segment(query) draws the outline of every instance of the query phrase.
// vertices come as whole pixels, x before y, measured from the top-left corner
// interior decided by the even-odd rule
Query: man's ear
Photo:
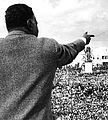
[[[29,30],[32,30],[32,20],[30,19],[27,20],[27,25]]]

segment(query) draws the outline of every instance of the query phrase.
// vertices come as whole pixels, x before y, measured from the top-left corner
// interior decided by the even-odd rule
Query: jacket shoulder
[[[42,37],[43,38],[38,38],[38,42],[40,42],[44,50],[55,52],[56,52],[55,45],[56,47],[57,41],[55,39]]]

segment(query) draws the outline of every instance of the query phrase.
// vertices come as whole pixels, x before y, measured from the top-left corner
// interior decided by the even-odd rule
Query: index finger
[[[95,35],[90,35],[90,37],[95,37]]]

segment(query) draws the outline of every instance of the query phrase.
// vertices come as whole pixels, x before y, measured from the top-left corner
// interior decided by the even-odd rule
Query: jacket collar
[[[13,35],[17,35],[26,34],[24,31],[18,30],[14,30],[10,32],[9,31],[8,36]]]

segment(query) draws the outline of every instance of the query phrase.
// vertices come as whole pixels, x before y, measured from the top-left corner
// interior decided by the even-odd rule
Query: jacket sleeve
[[[59,68],[70,63],[75,59],[79,52],[81,52],[85,47],[85,42],[83,40],[79,39],[80,40],[77,40],[71,43],[64,45],[60,44],[56,42],[55,46],[56,52],[57,67],[59,67]]]

